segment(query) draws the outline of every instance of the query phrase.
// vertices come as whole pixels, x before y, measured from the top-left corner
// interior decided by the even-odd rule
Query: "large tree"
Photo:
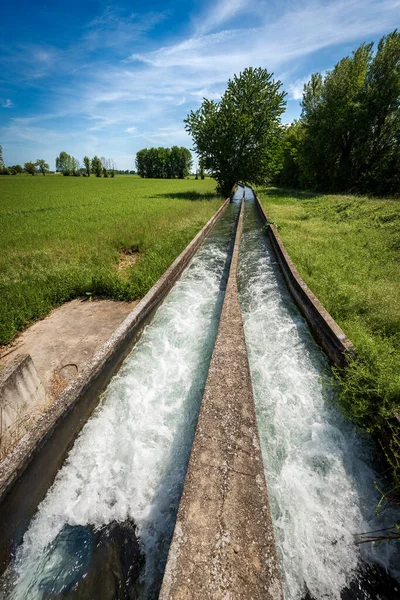
[[[280,90],[282,83],[273,79],[273,75],[263,68],[248,68],[228,82],[227,89],[219,102],[205,99],[197,111],[192,111],[185,120],[186,129],[192,136],[196,153],[204,162],[204,167],[209,170],[217,181],[219,191],[225,196],[230,194],[233,185],[238,180],[258,184],[266,182],[280,169],[279,141],[281,137],[280,117],[285,107],[285,92]]]

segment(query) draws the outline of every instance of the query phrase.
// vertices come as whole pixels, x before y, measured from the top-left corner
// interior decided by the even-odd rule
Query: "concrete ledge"
[[[281,582],[277,559],[259,439],[236,277],[239,247],[243,216],[243,200],[222,314],[201,407],[200,414],[160,595],[160,600],[217,600],[221,599],[283,600]]]
[[[347,365],[346,355],[355,355],[355,350],[353,345],[332,317],[313,293],[300,276],[284,245],[273,224],[271,224],[257,195],[252,186],[247,186],[252,189],[263,221],[269,223],[267,234],[271,242],[290,292],[308,323],[317,341],[321,346],[333,364],[341,368]]]
[[[105,387],[113,374],[120,365],[152,313],[169,291],[215,223],[220,218],[230,201],[229,197],[214,215],[117,329],[105,344],[93,357],[91,361],[77,379],[67,387],[59,397],[39,419],[35,425],[20,441],[10,455],[0,463],[0,574],[7,565],[14,545],[18,544],[26,528],[38,505],[45,495],[75,438],[98,402],[98,395]]]
[[[44,387],[38,375],[30,354],[23,354],[18,356],[4,367],[0,372],[0,453],[25,433],[31,421],[46,405],[46,395]]]

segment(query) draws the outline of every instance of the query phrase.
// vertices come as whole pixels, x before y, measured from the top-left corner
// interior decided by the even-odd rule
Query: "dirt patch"
[[[94,300],[90,302],[76,299],[54,310],[44,319],[34,324],[25,331],[9,346],[3,348],[0,352],[0,369],[18,354],[30,354],[50,401],[54,400],[68,384],[76,378],[95,353],[104,344],[135,306],[137,301],[129,303],[106,300]]]
[[[130,268],[136,263],[140,256],[138,246],[133,246],[135,247],[120,250],[120,255],[119,262],[117,266],[118,272],[122,275],[126,275]]]

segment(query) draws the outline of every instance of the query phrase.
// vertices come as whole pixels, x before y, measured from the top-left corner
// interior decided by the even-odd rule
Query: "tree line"
[[[400,33],[396,30],[381,39],[375,53],[373,43],[363,44],[349,56],[338,62],[333,69],[325,74],[315,73],[304,87],[301,117],[288,126],[282,126],[281,118],[286,102],[281,82],[274,80],[267,70],[248,68],[228,82],[227,88],[220,101],[205,99],[199,109],[190,113],[185,120],[186,129],[193,139],[195,151],[218,183],[219,190],[225,196],[229,194],[234,182],[240,180],[256,184],[275,183],[282,186],[334,192],[356,192],[378,194],[398,194],[400,189]]]
[[[123,173],[132,173],[132,171],[117,171],[116,165],[113,159],[95,156],[91,159],[85,155],[82,166],[79,160],[63,151],[55,160],[56,172],[62,173],[65,176],[89,176],[93,174],[97,177],[114,177],[116,172]],[[6,167],[4,161],[2,147],[0,144],[0,175],[15,175],[25,172],[31,175],[39,173],[45,175],[50,172],[50,168],[44,159],[39,159],[34,162],[30,161],[24,163],[24,167],[18,164],[12,166]]]
[[[275,179],[278,185],[336,192],[350,191],[383,195],[399,193],[400,187],[400,32],[394,31],[380,40],[375,54],[372,43],[362,44],[350,57],[342,58],[326,76],[316,72],[304,87],[301,118],[284,130],[282,144],[282,169]]]
[[[26,172],[33,175],[38,172],[42,173],[44,176],[49,170],[49,166],[44,159],[39,159],[35,162],[26,162],[23,167],[18,164],[7,167],[4,162],[3,155],[2,147],[0,144],[0,175],[16,175],[21,173]]]
[[[178,178],[182,179],[190,174],[192,166],[192,156],[189,150],[184,147],[173,146],[172,148],[167,148],[161,147],[157,148],[143,149],[137,152],[136,157],[136,169],[138,174],[144,178]]]
[[[92,173],[97,177],[106,176],[115,177],[116,167],[114,160],[112,159],[103,157],[99,158],[96,154],[91,160],[87,155],[83,159],[83,165],[81,165],[80,161],[74,157],[63,151],[56,159],[55,164],[56,168],[56,172],[60,172],[64,176],[85,176],[89,177]]]

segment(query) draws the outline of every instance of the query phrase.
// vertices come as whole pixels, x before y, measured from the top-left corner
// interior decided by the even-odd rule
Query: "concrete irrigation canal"
[[[12,478],[1,499],[0,528],[4,572],[0,582],[0,598],[18,600],[76,599],[263,599],[267,600],[390,599],[399,598],[400,554],[392,544],[356,544],[358,533],[390,526],[399,519],[393,509],[374,515],[379,495],[375,488],[374,453],[370,441],[360,437],[335,409],[328,360],[289,293],[252,189],[239,186],[230,204],[226,204],[205,232],[207,236],[155,312],[147,315],[146,325],[125,353],[125,359],[105,387],[94,411],[76,438],[82,423],[73,425],[76,441],[58,460],[60,468],[47,493],[37,497],[35,509],[22,509],[49,459],[30,459],[15,482]],[[51,440],[50,434],[39,443],[42,454]],[[10,525],[11,505],[19,517]]]

